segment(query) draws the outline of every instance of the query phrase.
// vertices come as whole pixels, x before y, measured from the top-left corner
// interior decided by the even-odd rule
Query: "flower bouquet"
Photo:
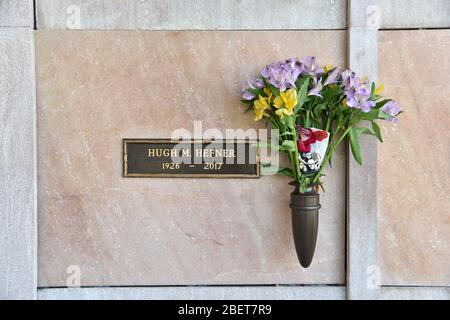
[[[288,155],[291,166],[284,168],[276,168],[278,174],[291,177],[294,190],[291,194],[291,204],[294,239],[299,261],[303,267],[308,267],[312,261],[317,237],[319,204],[319,186],[323,189],[322,184],[325,168],[330,164],[337,147],[345,140],[349,140],[353,156],[358,164],[362,164],[360,145],[361,134],[372,135],[382,142],[381,130],[377,123],[378,119],[396,122],[401,110],[397,102],[381,97],[382,86],[376,88],[375,83],[360,79],[354,72],[328,66],[320,66],[314,57],[306,57],[301,60],[293,58],[265,66],[258,77],[245,81],[242,88],[243,102],[248,105],[246,111],[254,111],[255,121],[265,119],[272,129],[278,130],[278,149]]]

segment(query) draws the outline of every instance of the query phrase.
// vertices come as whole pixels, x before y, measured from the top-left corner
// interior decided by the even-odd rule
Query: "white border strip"
[[[105,287],[83,288],[51,288],[38,290],[38,299],[47,300],[59,299],[64,300],[68,299],[85,300],[146,300],[150,299],[161,300],[196,300],[200,299],[207,300],[309,300],[342,300],[346,298],[346,294],[345,287],[335,286],[278,286],[226,287],[212,286],[214,287]]]
[[[348,161],[347,214],[347,298],[352,299],[374,299],[378,296],[380,272],[377,262],[377,141],[371,137],[361,137],[361,146],[364,165],[360,166],[354,161],[349,148]],[[367,0],[349,0],[348,56],[348,62],[349,68],[361,76],[365,76],[376,82],[378,71],[378,35],[377,24],[370,24],[371,17]]]
[[[300,0],[290,1],[268,0],[178,0],[102,0],[98,1],[80,0],[36,0],[37,10],[38,29],[60,29],[117,30],[269,30],[292,29],[346,29],[346,0],[319,1],[315,0]]]
[[[0,222],[0,299],[35,299],[37,288],[37,181],[36,158],[36,123],[35,68],[33,30],[29,28],[0,28],[0,119],[6,121],[0,123]]]

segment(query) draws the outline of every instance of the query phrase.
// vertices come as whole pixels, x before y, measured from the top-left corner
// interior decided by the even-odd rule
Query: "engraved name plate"
[[[211,141],[201,140],[185,140],[173,141],[169,139],[123,139],[123,177],[186,177],[209,178],[258,178],[260,174],[260,167],[257,142],[246,140],[215,140]]]

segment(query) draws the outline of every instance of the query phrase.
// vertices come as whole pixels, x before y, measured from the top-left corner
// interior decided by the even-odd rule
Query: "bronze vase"
[[[292,223],[293,235],[297,256],[302,267],[307,268],[310,266],[314,255],[318,232],[319,210],[321,206],[319,202],[319,194],[315,191],[300,193],[297,185],[295,189],[291,194],[291,200],[290,205],[292,216]]]

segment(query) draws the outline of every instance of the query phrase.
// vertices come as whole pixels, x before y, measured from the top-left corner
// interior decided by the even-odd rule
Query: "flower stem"
[[[332,118],[332,114],[329,114],[326,125],[325,130],[325,131],[329,132],[331,125]]]
[[[306,116],[305,121],[304,128],[309,128],[309,124],[310,112],[308,109],[306,112]]]
[[[300,174],[301,176],[300,169],[298,156],[297,141],[297,135],[296,131],[294,127],[293,126],[290,130],[292,134],[293,140],[296,146],[295,147],[294,151],[290,152],[291,162],[292,162],[295,180],[298,182],[300,182]]]

